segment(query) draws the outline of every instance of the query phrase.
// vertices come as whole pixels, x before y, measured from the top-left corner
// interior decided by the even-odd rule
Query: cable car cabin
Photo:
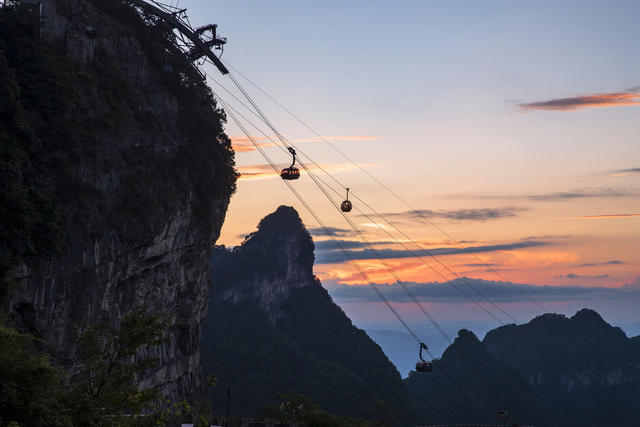
[[[352,209],[352,205],[351,200],[350,202],[348,198],[349,192],[349,188],[346,188],[346,198],[341,204],[341,211],[344,212],[350,212]]]
[[[289,168],[282,169],[280,175],[283,180],[295,180],[300,177],[300,173],[299,169],[295,167],[296,158],[296,154],[295,149],[291,147],[287,147],[288,151],[292,154],[293,159],[292,163]]]
[[[420,343],[419,357],[420,359],[416,364],[416,371],[419,372],[432,372],[432,362],[429,362],[425,361],[422,355],[422,350],[424,349],[428,351],[426,344],[422,343]]]
[[[288,168],[282,169],[280,175],[283,180],[295,180],[299,178],[300,176],[300,172],[298,168],[294,167],[290,167]]]
[[[430,362],[422,361],[418,361],[416,364],[416,371],[419,372],[432,372],[432,363]]]

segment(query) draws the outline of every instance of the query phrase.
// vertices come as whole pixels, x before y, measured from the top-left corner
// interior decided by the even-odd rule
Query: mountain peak
[[[293,207],[281,205],[272,213],[264,217],[260,222],[258,226],[258,232],[265,233],[277,233],[288,232],[292,233],[304,231],[305,229],[297,211]]]
[[[274,212],[264,217],[258,225],[257,231],[247,236],[239,250],[250,252],[252,258],[258,254],[273,267],[279,266],[285,270],[294,266],[307,272],[311,277],[314,259],[314,244],[298,213],[293,207],[285,206],[279,206]]]
[[[596,321],[600,323],[606,323],[599,313],[592,309],[584,308],[576,313],[571,319],[575,321]]]

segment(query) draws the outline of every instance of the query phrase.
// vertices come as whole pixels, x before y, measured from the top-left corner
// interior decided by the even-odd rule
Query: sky
[[[496,305],[522,322],[546,310],[572,314],[583,306],[593,306],[616,324],[640,323],[640,58],[638,54],[640,3],[636,1],[454,1],[235,1],[181,0],[195,26],[217,22],[219,34],[229,38],[222,58],[310,125],[314,130],[408,202],[418,213],[402,204],[248,82],[235,74],[280,133],[404,233],[400,236],[391,225],[378,226],[354,209],[348,216],[402,279],[421,291],[420,298],[441,322],[493,320],[487,311],[508,322]],[[295,206],[317,242],[315,271],[340,306],[360,325],[399,326],[357,273],[231,120],[226,129],[233,141],[240,178],[218,243],[233,247],[255,228],[260,219],[282,204]],[[374,283],[389,285],[383,289],[406,317],[419,322],[417,307],[402,300],[396,281],[304,173],[294,185]],[[212,89],[262,129],[267,129],[218,84],[242,98],[229,79],[207,65]],[[478,280],[479,293],[462,280],[461,287],[481,301],[478,305],[463,295],[437,297],[424,290],[460,277]],[[291,157],[249,125],[251,134],[279,167],[287,167]],[[500,291],[487,299],[481,297],[495,288]],[[363,204],[355,200],[356,207],[370,213]],[[503,282],[519,284],[520,291]]]

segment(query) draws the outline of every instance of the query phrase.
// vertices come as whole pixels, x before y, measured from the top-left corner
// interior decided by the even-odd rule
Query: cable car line
[[[470,295],[465,292],[452,281],[447,278],[424,260],[423,257],[418,254],[382,227],[369,215],[364,212],[356,206],[356,210],[374,224],[378,227],[397,243],[401,245],[423,264],[429,268],[446,282],[450,284],[464,296],[471,300],[500,324],[504,325],[505,323],[487,309]],[[450,268],[435,255],[426,251],[427,254],[450,273],[456,277],[469,287],[477,294],[501,312],[514,323],[518,324],[517,320],[488,297],[475,288],[473,284]],[[380,218],[388,224],[412,243],[422,250],[425,250],[422,246],[392,223],[352,192],[353,197],[360,201]],[[345,189],[347,188],[334,177],[307,155],[296,147],[299,152],[341,187]],[[268,135],[235,109],[234,111],[277,146],[286,152],[285,148],[278,145],[275,140]],[[209,75],[212,80],[220,86],[238,102],[259,118],[263,117],[257,114],[228,90],[219,82]],[[316,174],[317,179],[321,181],[324,185],[340,196],[338,192],[318,176]],[[289,145],[293,146],[292,143],[278,132],[274,130],[274,133],[279,134]],[[307,173],[312,174],[308,169]],[[227,102],[226,104],[233,109]]]
[[[409,252],[422,263],[429,268],[447,283],[454,287],[457,291],[477,305],[494,319],[501,325],[506,324],[480,303],[450,280],[428,263],[418,254],[403,242],[392,235],[389,231],[382,227],[369,215],[364,212],[356,206],[356,210],[379,228],[393,240]],[[433,254],[427,252],[427,254],[435,260],[442,266],[468,286],[476,293],[499,310],[507,317],[517,324],[517,320],[508,313],[489,298],[476,289],[466,278],[460,276],[447,266]],[[276,146],[286,152],[285,148],[277,144],[275,140],[268,135],[261,129],[225,101],[227,107],[232,109],[241,117]],[[421,249],[424,249],[416,242],[367,204],[363,201],[361,202],[406,238]],[[307,158],[317,167],[330,177],[342,187],[345,188],[339,181],[320,166],[307,155],[301,152],[302,155]],[[320,176],[316,174],[316,178],[340,197],[340,193],[325,182]],[[250,109],[241,101],[234,97],[242,105],[258,117],[258,115]],[[308,169],[308,174],[313,174]],[[218,93],[217,97],[222,99]],[[342,204],[340,208],[342,211]]]
[[[421,347],[421,350],[424,344],[413,330],[394,308],[386,298],[370,279],[367,275],[354,260],[349,257],[346,250],[324,224],[313,210],[296,190],[290,182],[284,181],[285,183],[316,221],[325,232],[333,241],[359,273],[372,288],[389,309]],[[278,169],[268,156],[231,111],[226,112],[252,143],[254,146],[277,173]],[[427,347],[426,352],[434,359],[433,355]],[[226,103],[218,98],[222,104],[226,106]]]
[[[426,350],[433,361],[435,358],[433,354],[415,333],[388,301],[357,263],[350,257],[345,249],[323,223],[320,219],[293,186],[288,181],[284,181],[287,185],[323,229],[326,233],[354,267],[374,290],[379,297],[396,317],[415,340],[419,343],[420,349],[419,355],[421,360],[416,363],[416,372],[432,372],[431,363],[425,362],[422,356],[422,349]],[[279,169],[273,163],[264,151],[230,110],[228,113],[255,147],[273,168],[277,174]],[[441,366],[441,370],[446,377],[452,382],[454,382],[446,367]],[[227,103],[219,99],[227,110],[233,109]],[[451,345],[452,342],[445,332],[444,336]],[[312,173],[303,164],[303,168],[313,177]],[[253,127],[259,129],[250,121],[245,118]],[[336,208],[337,207],[330,197],[329,198]],[[319,187],[326,195],[326,192],[319,186]],[[345,220],[350,221],[345,216]],[[268,139],[272,139],[266,135]],[[454,348],[456,352],[459,351]]]
[[[397,275],[395,272],[352,221],[348,218],[342,210],[326,191],[316,180],[320,178],[310,171],[304,163],[299,162],[318,187],[341,214],[351,227],[359,236],[370,250],[373,251],[378,259],[394,278],[402,287],[412,300],[440,333],[449,343],[453,343],[451,339],[429,312],[424,307],[419,301],[415,295]],[[240,116],[260,132],[264,134],[261,130],[245,117],[240,114]],[[227,108],[231,107],[225,102],[219,98]],[[265,134],[267,138],[271,137]],[[391,235],[392,239],[396,239]],[[237,112],[234,108],[233,110]]]
[[[413,293],[400,278],[379,253],[377,249],[375,249],[364,235],[344,212],[343,212],[323,186],[316,179],[315,174],[312,173],[303,162],[299,161],[300,165],[309,175],[316,185],[351,227],[360,237],[367,247],[372,251],[387,270],[401,286],[419,308],[449,343],[453,343],[451,339],[432,316],[417,299]],[[268,119],[233,75],[229,74],[230,77],[239,89],[264,120],[264,121],[278,137],[283,144],[288,148],[293,145],[283,136],[277,130],[274,126]]]
[[[545,307],[526,293],[524,292],[507,279],[500,273],[481,259],[474,253],[470,251],[449,233],[432,221],[398,194],[357,163],[353,159],[316,131],[302,119],[278,101],[236,68],[226,61],[222,61],[233,70],[277,105],[321,140],[327,144],[356,167],[403,204],[410,209],[411,212],[417,215],[459,247],[464,253],[471,256],[489,271],[509,285],[520,294],[540,308],[541,310],[546,311]],[[353,198],[357,198],[355,194]]]

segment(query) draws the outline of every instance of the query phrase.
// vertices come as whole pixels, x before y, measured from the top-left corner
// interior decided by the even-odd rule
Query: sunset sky
[[[594,306],[615,322],[640,322],[640,54],[640,1],[494,1],[486,2],[464,1],[279,1],[181,0],[195,26],[217,22],[220,34],[229,38],[222,59],[238,69],[421,212],[476,255],[462,254],[450,238],[425,222],[249,84],[241,81],[280,132],[378,211],[433,254],[460,276],[548,287],[536,295],[547,309],[569,313],[582,306]],[[317,243],[315,272],[355,322],[371,322],[389,315],[364,292],[355,294],[343,286],[363,285],[363,280],[319,230],[318,226],[231,121],[226,130],[235,142],[240,180],[218,243],[234,246],[253,230],[260,219],[283,203],[297,208]],[[393,277],[363,248],[358,238],[305,174],[294,184],[376,283],[393,284]],[[384,255],[403,281],[421,284],[456,278],[428,257],[423,259],[441,273],[436,274],[354,210],[349,216]],[[466,309],[468,301],[431,299],[425,294],[424,300],[443,321],[483,318],[482,310]],[[529,301],[494,295],[521,322],[541,311]],[[288,165],[290,158],[256,131],[253,135],[281,168]],[[207,70],[230,91],[233,83],[209,66]],[[233,99],[211,80],[210,86],[225,98]],[[596,295],[576,286],[610,293]]]

